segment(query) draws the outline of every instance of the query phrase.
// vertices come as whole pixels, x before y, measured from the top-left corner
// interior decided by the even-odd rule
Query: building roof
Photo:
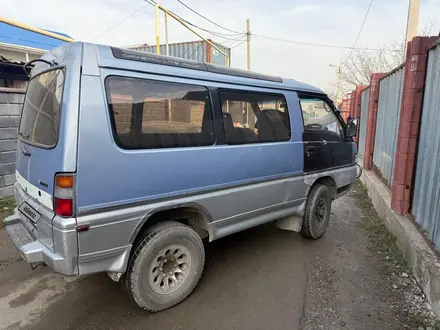
[[[66,41],[61,40],[48,36],[12,25],[0,21],[0,43],[4,43],[9,44],[46,50],[50,50],[66,43]],[[65,34],[54,31],[46,30],[47,31],[59,35],[63,37],[72,38]]]

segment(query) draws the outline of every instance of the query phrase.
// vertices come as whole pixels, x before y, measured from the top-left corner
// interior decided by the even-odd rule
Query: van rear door
[[[65,79],[65,67],[54,67],[37,74],[31,78],[26,94],[18,133],[19,137],[17,148],[17,185],[16,189],[17,203],[20,211],[25,217],[29,228],[31,228],[37,238],[50,249],[54,251],[52,233],[52,220],[54,216],[53,207],[54,175],[63,168],[63,147],[57,147],[59,135],[62,101]]]

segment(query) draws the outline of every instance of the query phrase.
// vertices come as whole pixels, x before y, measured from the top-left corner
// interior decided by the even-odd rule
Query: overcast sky
[[[245,19],[250,17],[252,33],[305,42],[352,46],[371,0],[274,0],[268,1],[254,0],[181,0],[189,6],[222,25],[237,31],[245,31]],[[35,1],[23,0],[0,0],[0,15],[37,27],[63,32],[78,40],[121,46],[144,43],[155,44],[154,8],[148,5],[120,24],[103,34],[101,34],[147,3],[141,0],[39,0]],[[329,92],[336,79],[336,69],[328,65],[337,63],[351,50],[322,48],[296,45],[263,39],[256,36],[252,38],[252,70],[291,78],[315,85]],[[358,47],[376,48],[404,38],[408,5],[408,0],[375,0],[373,4],[358,43]],[[420,22],[419,27],[420,31],[426,24],[434,21],[438,31],[440,26],[440,0],[421,0]],[[161,0],[161,4],[194,23],[211,30],[227,33],[192,13],[175,0]],[[198,38],[170,19],[169,24],[170,42],[194,41]],[[232,50],[231,66],[246,69],[246,43]],[[230,41],[210,36],[214,40],[225,43]],[[161,29],[163,43],[163,19]]]

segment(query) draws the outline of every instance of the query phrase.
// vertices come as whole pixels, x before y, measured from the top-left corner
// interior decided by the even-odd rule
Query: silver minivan
[[[99,45],[77,42],[57,48],[35,61],[26,94],[19,130],[15,193],[18,208],[5,221],[7,232],[24,259],[32,265],[45,264],[61,274],[76,275],[107,272],[113,280],[123,282],[125,289],[140,307],[154,312],[166,309],[184,300],[195,288],[202,274],[205,256],[203,240],[210,241],[265,223],[274,221],[279,228],[301,232],[307,238],[317,239],[323,235],[328,225],[332,201],[348,191],[356,176],[356,148],[352,138],[357,133],[357,119],[352,119],[346,125],[328,97],[319,89],[296,81],[197,62]]]

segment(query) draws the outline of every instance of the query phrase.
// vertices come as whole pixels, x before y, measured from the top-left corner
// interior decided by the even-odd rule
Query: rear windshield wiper
[[[36,62],[42,62],[47,64],[51,67],[58,65],[59,64],[55,61],[54,60],[50,61],[40,58],[36,58],[38,59],[34,59],[27,62],[23,65],[23,69],[26,75],[28,75],[29,74],[28,69],[28,67],[32,64]]]

